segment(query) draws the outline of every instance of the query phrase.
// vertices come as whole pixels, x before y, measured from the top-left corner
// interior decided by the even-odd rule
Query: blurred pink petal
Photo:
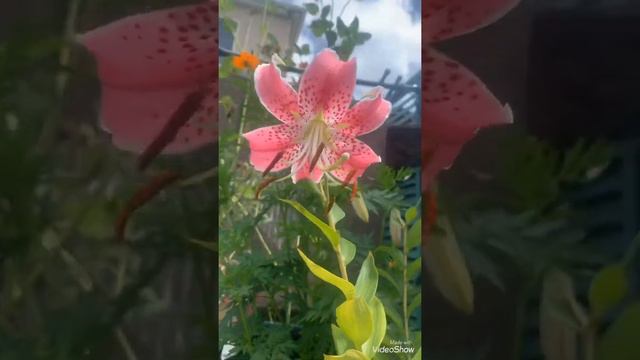
[[[511,110],[508,106],[503,106],[479,79],[472,73],[457,62],[448,58],[432,48],[428,47],[423,52],[423,62],[425,66],[423,81],[423,115],[424,119],[422,148],[423,156],[423,189],[428,189],[431,183],[440,170],[449,168],[466,142],[470,140],[481,128],[495,125],[508,124],[513,121]],[[517,4],[519,0],[480,0],[476,1],[454,0],[437,0],[428,3],[425,25],[423,29],[423,37],[429,42],[445,39],[470,32],[494,22]]]
[[[217,68],[217,7],[212,1],[197,5],[185,6],[128,17],[81,35],[78,40],[96,57],[102,88],[101,122],[104,129],[112,133],[114,144],[126,150],[140,152],[153,141],[173,114],[188,95],[201,90],[207,93],[206,99],[197,111],[179,131],[173,141],[165,148],[165,152],[186,152],[217,140],[217,103],[216,98],[217,86],[215,79]]]
[[[285,83],[275,65],[271,64],[260,65],[255,72],[255,86],[262,103],[271,113],[283,122],[284,124],[259,128],[243,135],[249,142],[251,163],[258,171],[278,171],[291,167],[292,181],[297,182],[305,178],[318,183],[324,174],[329,173],[341,182],[354,183],[371,164],[380,162],[380,157],[368,146],[354,137],[373,131],[379,127],[389,114],[392,105],[378,94],[372,99],[365,99],[349,110],[355,84],[356,66],[355,59],[347,62],[340,61],[335,52],[328,49],[321,52],[311,63],[302,77],[299,95]]]
[[[495,22],[507,13],[519,3],[519,0],[430,0],[424,4],[426,6],[423,29],[423,33],[427,42],[434,42],[469,33]]]

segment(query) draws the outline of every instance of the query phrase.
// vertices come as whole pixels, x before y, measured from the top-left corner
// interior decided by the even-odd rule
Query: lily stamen
[[[325,148],[325,144],[323,143],[321,143],[318,148],[310,164],[309,172],[311,173],[315,168],[315,167],[319,160],[322,153]]]
[[[279,160],[281,160],[284,154],[284,152],[279,152],[274,158],[272,161],[263,172],[262,176],[264,177],[265,176],[273,169]]]

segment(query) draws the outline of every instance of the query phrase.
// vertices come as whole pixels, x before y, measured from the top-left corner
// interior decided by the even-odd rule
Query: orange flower
[[[260,64],[260,59],[256,56],[246,51],[242,51],[239,55],[232,58],[232,63],[233,67],[239,70],[244,70],[250,68],[253,70]]]

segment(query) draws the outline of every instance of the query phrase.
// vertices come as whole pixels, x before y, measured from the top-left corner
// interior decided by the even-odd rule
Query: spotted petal
[[[101,99],[101,125],[104,129],[112,134],[114,144],[121,149],[134,152],[142,152],[155,138],[161,131],[174,111],[180,106],[182,102],[193,90],[190,86],[143,91],[110,87],[103,84]],[[215,142],[217,138],[217,123],[215,113],[217,109],[217,103],[213,88],[209,88],[203,102],[196,112],[176,134],[175,139],[164,149],[164,153],[180,153],[193,150],[204,145]]]
[[[468,33],[488,25],[496,21],[518,4],[520,0],[430,0],[425,3],[425,20],[423,23],[423,37],[428,43],[442,40]]]
[[[424,120],[423,124],[426,137],[425,141],[435,154],[439,153],[437,146],[447,146],[447,156],[437,156],[439,166],[448,166],[464,143],[470,139],[481,128],[493,125],[507,124],[512,122],[512,115],[510,109],[502,105],[476,76],[461,65],[433,49],[428,49],[425,60],[427,68],[425,72],[423,88],[425,92],[423,109]],[[429,182],[428,178],[423,181]]]
[[[321,110],[328,121],[334,121],[343,117],[351,103],[353,91],[355,87],[356,73],[356,64],[355,59],[345,62],[341,61],[333,50],[329,49],[325,49],[316,56],[303,75],[301,80],[299,92],[299,101],[300,107],[305,115],[318,114]]]
[[[337,169],[332,171],[331,174],[339,180],[339,181],[353,183],[361,176],[370,165],[381,162],[380,156],[375,153],[376,152],[363,142],[357,139],[351,138],[353,139],[345,139],[338,141],[336,150],[326,160],[327,163],[335,163],[339,156],[345,153],[349,153],[349,159]]]
[[[382,125],[389,115],[391,110],[391,103],[383,98],[380,91],[376,91],[376,95],[372,98],[366,98],[358,102],[355,106],[348,110],[345,116],[341,119],[337,121],[339,126],[345,126],[344,131],[353,136],[357,136],[367,134],[377,129]]]
[[[283,79],[279,70],[274,64],[263,64],[258,66],[254,74],[256,92],[263,106],[276,118],[285,123],[292,124],[296,122],[300,112],[298,104],[298,96],[293,88]]]
[[[115,145],[125,149],[139,152],[150,143],[168,121],[186,96],[206,86],[210,94],[186,126],[176,134],[176,140],[166,148],[164,152],[182,152],[192,150],[202,145],[217,140],[214,134],[217,108],[214,92],[218,90],[214,82],[217,66],[217,30],[214,22],[217,18],[217,7],[211,1],[198,5],[179,7],[128,17],[82,35],[77,38],[96,58],[103,91],[101,115],[102,126],[112,133]]]

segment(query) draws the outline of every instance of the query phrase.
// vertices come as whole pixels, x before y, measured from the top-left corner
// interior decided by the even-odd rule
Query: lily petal
[[[376,152],[363,142],[357,139],[344,139],[341,141],[337,142],[337,150],[332,153],[330,158],[325,161],[329,163],[335,162],[339,156],[345,153],[349,153],[349,159],[337,169],[332,171],[331,174],[339,180],[339,181],[353,183],[359,178],[370,165],[381,162],[380,156],[375,153]]]
[[[472,138],[479,129],[488,126],[513,123],[512,114],[508,106],[503,106],[477,77],[466,68],[433,49],[428,49],[425,61],[428,67],[425,72],[423,89],[425,90],[423,112],[424,120],[425,144],[432,156],[425,156],[425,176],[424,183],[429,183],[438,171],[451,165],[464,143]]]
[[[293,161],[297,157],[301,150],[301,146],[297,144],[280,150],[251,150],[250,157],[250,163],[259,171],[265,171],[270,165],[271,167],[270,172],[277,172],[287,168],[292,165]],[[272,163],[277,159],[276,164]]]
[[[474,133],[480,128],[488,126],[513,123],[512,115],[508,107],[504,107],[478,78],[462,65],[433,49],[428,49],[425,61],[427,65],[424,80],[424,94],[425,126],[428,133],[437,138],[453,139],[457,137],[465,138]]]
[[[94,54],[97,60],[100,77],[103,83],[115,87],[135,88],[141,90],[146,90],[161,86],[181,86],[213,81],[217,68],[217,6],[209,2],[198,5],[186,6],[152,12],[128,17],[79,36],[78,40]]]
[[[431,0],[426,3],[426,11],[425,20],[423,26],[423,38],[426,39],[427,43],[439,41],[471,32],[495,22],[518,4],[520,0]]]
[[[217,8],[211,1],[198,5],[178,7],[125,18],[79,36],[78,40],[96,57],[102,88],[101,123],[103,128],[112,133],[114,144],[124,150],[140,152],[153,141],[187,95],[206,87],[208,93],[202,105],[188,122],[176,134],[175,140],[164,149],[165,154],[189,151],[217,140],[217,109],[215,77],[217,66],[217,32],[216,28]]]
[[[367,134],[379,128],[389,116],[391,109],[391,103],[383,98],[381,92],[378,91],[374,98],[366,98],[358,102],[355,106],[348,110],[346,114],[338,123],[347,126],[343,131],[347,132],[353,136],[358,136]]]
[[[298,103],[298,96],[294,89],[282,78],[280,70],[273,64],[263,64],[258,66],[254,74],[256,92],[262,104],[274,117],[283,122],[289,124],[293,124],[298,120],[297,118],[300,114],[300,109]]]
[[[329,49],[325,49],[316,56],[303,75],[300,83],[299,94],[299,104],[301,109],[305,115],[315,114],[322,110],[326,121],[334,121],[341,118],[346,112],[351,102],[356,80],[356,64],[355,59],[345,62],[341,61],[333,50]]]
[[[256,129],[244,134],[243,136],[249,143],[250,150],[265,151],[281,151],[291,146],[295,137],[297,134],[297,127],[285,124],[281,125],[277,125],[264,127]]]
[[[145,91],[117,88],[103,85],[101,99],[101,125],[104,129],[112,134],[114,144],[121,149],[134,152],[142,152],[154,139],[161,131],[174,111],[178,108],[185,97],[198,88],[187,87],[178,87]],[[217,141],[217,123],[215,115],[217,104],[213,88],[210,88],[202,104],[196,112],[177,133],[175,139],[164,149],[164,153],[183,153],[213,142]]]

